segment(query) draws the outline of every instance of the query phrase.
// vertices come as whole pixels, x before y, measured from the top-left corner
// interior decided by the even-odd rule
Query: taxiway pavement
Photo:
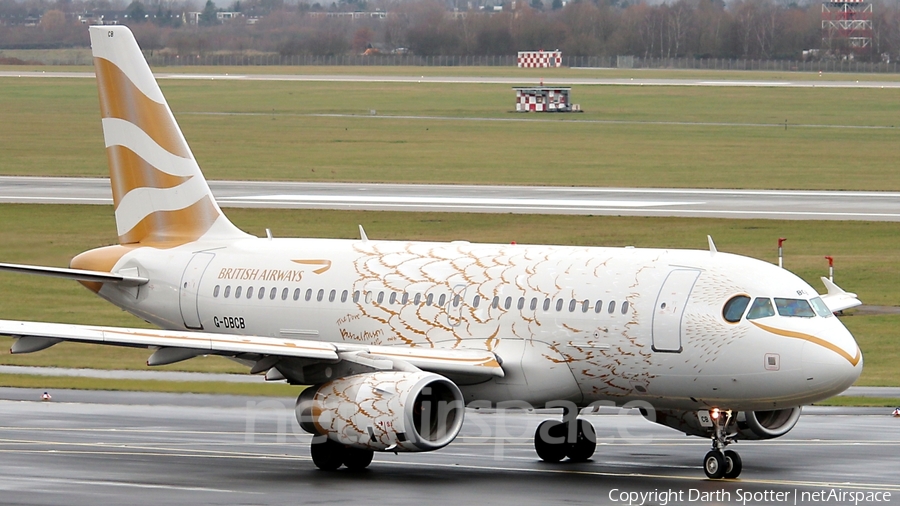
[[[414,75],[414,71],[410,70],[411,75],[402,76],[334,74],[253,74],[231,73],[182,73],[154,72],[155,78],[166,80],[219,80],[264,81],[360,82],[379,83],[426,83],[536,85],[540,83],[547,85],[594,85],[736,87],[839,88],[900,88],[900,81],[876,81],[836,79],[833,72],[815,79],[793,80],[758,80],[674,78],[661,79],[648,77],[606,78],[576,77],[556,77],[551,74],[542,76],[523,73],[522,77],[512,76],[487,77],[483,76],[436,76]],[[95,78],[94,72],[20,71],[0,71],[0,78]],[[610,69],[581,69],[586,71],[593,70],[614,70]]]
[[[252,181],[209,181],[210,186],[219,204],[224,207],[417,211],[493,213],[699,217],[816,220],[900,221],[900,192],[805,191],[624,188],[458,185],[319,183]],[[112,198],[108,178],[0,177],[0,203],[112,204]]]
[[[41,392],[24,389],[0,389],[0,439],[0,502],[19,505],[170,504],[294,504],[317,503],[417,505],[426,504],[627,504],[628,494],[662,492],[682,495],[672,504],[854,504],[850,501],[817,501],[812,494],[890,494],[890,503],[900,501],[900,481],[897,477],[896,456],[900,447],[900,419],[890,417],[890,409],[809,408],[795,429],[781,439],[735,444],[745,463],[740,481],[709,481],[698,465],[709,444],[620,411],[587,417],[598,430],[599,446],[592,463],[547,465],[537,460],[530,441],[536,423],[553,415],[536,413],[467,412],[467,421],[458,440],[443,450],[421,454],[377,454],[371,467],[363,473],[317,471],[309,459],[308,437],[293,422],[293,399],[173,394],[56,391],[52,402],[31,401]],[[659,495],[644,504],[664,504]]]

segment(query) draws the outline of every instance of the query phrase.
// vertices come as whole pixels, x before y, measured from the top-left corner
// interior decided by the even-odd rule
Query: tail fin
[[[203,238],[220,239],[249,237],[229,222],[218,206],[131,31],[125,26],[94,26],[89,29],[99,92],[102,124],[108,158],[119,240],[121,244],[143,244],[157,246],[174,246]]]

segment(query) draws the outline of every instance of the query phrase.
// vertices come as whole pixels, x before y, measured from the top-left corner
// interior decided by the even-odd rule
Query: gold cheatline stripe
[[[131,244],[138,243],[162,247],[172,247],[197,240],[210,229],[218,217],[219,213],[208,195],[193,204],[183,209],[171,211],[155,211],[144,218],[127,232],[119,236],[120,244]]]
[[[191,179],[192,176],[179,176],[171,175],[161,171],[149,163],[127,147],[115,145],[107,148],[107,153],[111,177],[111,184],[114,200],[114,209],[118,208],[119,204],[127,193],[135,189],[140,188],[168,189],[178,186]]]
[[[774,334],[786,337],[801,339],[818,345],[828,349],[838,354],[847,360],[854,366],[858,364],[861,358],[861,352],[857,346],[856,356],[852,356],[844,350],[830,342],[820,338],[807,334],[771,327],[751,321],[751,323],[761,329]]]
[[[95,57],[94,64],[97,77],[101,114],[101,118],[117,118],[130,122],[138,127],[164,149],[175,155],[185,158],[191,158],[190,151],[180,135],[178,128],[166,105],[155,102],[149,98],[114,64],[106,59]]]

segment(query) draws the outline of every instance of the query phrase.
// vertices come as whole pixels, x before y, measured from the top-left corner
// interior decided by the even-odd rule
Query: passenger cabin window
[[[213,293],[213,297],[216,298],[218,297],[220,289],[220,286],[218,285],[217,284],[214,288]]]
[[[779,315],[789,317],[802,317],[806,318],[815,317],[816,315],[808,301],[800,299],[775,298],[774,300]]]
[[[414,299],[413,303],[416,305],[420,305],[422,301],[422,298],[421,293],[416,293],[414,297]]]
[[[601,300],[597,300],[595,304],[594,311],[598,314],[602,311],[603,305],[603,301]]]
[[[277,294],[277,289],[276,287],[272,287],[269,295],[270,300],[274,300]]]
[[[480,295],[476,295],[473,300],[473,306],[474,308],[478,308],[479,307],[481,298]]]
[[[442,294],[439,296],[438,305],[438,306],[442,307],[445,305],[447,298],[446,294]]]
[[[576,308],[577,302],[575,299],[571,299],[569,305],[569,312],[574,312]]]
[[[629,303],[627,300],[623,302],[621,308],[621,312],[623,315],[627,314],[629,307]]]
[[[252,286],[247,288],[246,297],[248,299],[250,299],[253,297],[254,289]]]
[[[723,317],[727,322],[736,323],[740,321],[750,301],[750,297],[743,295],[739,295],[731,298],[727,301],[723,307]]]
[[[750,320],[774,316],[775,315],[775,311],[769,298],[756,298],[747,314],[747,319]]]
[[[556,306],[556,310],[557,312],[561,311],[564,303],[563,299],[557,299]]]
[[[258,293],[258,299],[262,300],[264,298],[265,294],[265,289],[264,287],[260,287]]]
[[[405,305],[408,304],[409,300],[409,294],[406,292],[405,291],[402,295],[401,304]]]
[[[588,300],[584,300],[582,303],[582,311],[583,313],[587,313],[590,307],[590,303]]]
[[[346,290],[344,290],[341,295],[340,301],[341,303],[345,303],[347,301],[348,295],[348,291]]]
[[[610,301],[608,305],[608,312],[609,314],[613,314],[614,313],[616,304],[615,301]]]
[[[551,303],[551,299],[547,298],[545,298],[545,299],[542,306],[544,312],[549,311]]]
[[[391,292],[390,296],[389,297],[389,303],[391,304],[395,304],[397,301],[397,296],[396,292]]]
[[[298,301],[300,297],[301,291],[299,288],[296,288],[293,293],[293,299],[294,301]]]
[[[289,289],[286,287],[282,289],[281,298],[283,300],[287,300],[289,293]]]
[[[226,286],[224,292],[224,298],[228,298],[230,294],[231,289],[230,285],[228,286]]]
[[[310,288],[309,290],[308,288],[305,294],[305,301],[310,301],[312,297],[313,290]]]
[[[518,300],[517,305],[517,309],[522,310],[524,307],[525,302],[525,298],[524,297],[520,297]]]
[[[328,301],[330,302],[334,302],[336,295],[336,290],[332,290],[329,292],[329,296]]]
[[[317,302],[321,302],[323,300],[324,296],[324,289],[319,289],[317,293],[316,298]]]
[[[453,298],[453,307],[459,307],[460,301],[460,296],[459,294],[455,294]]]
[[[240,298],[242,292],[242,288],[243,287],[239,286],[235,288],[234,297],[237,298],[235,299]]]
[[[384,292],[379,292],[377,296],[376,302],[381,305],[384,299]]]
[[[358,303],[360,296],[360,291],[354,291],[353,295],[353,299],[352,299],[354,303]]]
[[[532,298],[530,304],[530,310],[534,311],[535,310],[537,309],[538,298]]]
[[[505,300],[504,305],[504,309],[510,309],[512,303],[512,299],[511,297],[507,297]]]
[[[431,306],[433,303],[434,299],[434,295],[432,293],[428,293],[426,297],[426,304],[427,306]]]

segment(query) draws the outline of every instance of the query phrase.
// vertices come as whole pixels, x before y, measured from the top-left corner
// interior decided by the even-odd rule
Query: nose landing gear
[[[736,442],[734,438],[727,435],[727,427],[732,419],[732,411],[721,412],[714,410],[710,413],[713,424],[714,433],[712,439],[712,449],[704,456],[703,465],[705,474],[711,479],[733,479],[738,477],[742,470],[742,461],[739,455],[734,451],[724,449],[730,444]]]

